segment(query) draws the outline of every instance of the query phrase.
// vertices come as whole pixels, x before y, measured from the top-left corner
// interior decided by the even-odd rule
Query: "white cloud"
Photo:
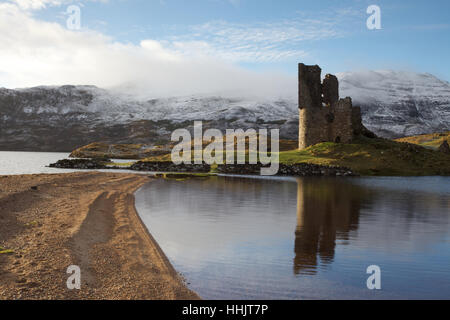
[[[10,2],[12,2],[16,4],[21,8],[27,10],[36,10],[45,8],[48,5],[61,5],[61,4],[63,0],[10,0]]]
[[[316,14],[320,19],[312,19],[303,13],[297,13],[296,17],[290,19],[271,22],[249,23],[232,23],[225,21],[213,21],[199,25],[190,26],[187,33],[175,36],[170,39],[174,42],[174,48],[187,55],[196,54],[200,51],[234,62],[273,62],[290,60],[294,61],[304,57],[308,54],[304,48],[305,41],[314,41],[342,37],[346,34],[346,30],[361,12],[350,9],[340,9]]]
[[[250,44],[236,43],[235,45],[225,46],[220,46],[215,43],[211,42],[196,40],[190,41],[175,41],[171,44],[171,48],[176,51],[185,56],[204,57],[215,57],[226,61],[235,62],[248,62],[255,63],[281,61],[289,59],[300,59],[308,55],[306,52],[302,50],[284,49],[268,44],[257,46]]]
[[[82,0],[77,1],[73,0],[7,0],[10,2],[15,4],[19,7],[24,10],[38,10],[43,9],[49,6],[60,6],[64,4],[68,4],[73,2],[80,3],[84,1]],[[83,0],[86,1],[103,2],[107,2],[110,0]]]
[[[295,96],[296,90],[294,77],[277,74],[251,72],[223,61],[223,54],[219,57],[214,56],[216,48],[210,48],[208,43],[178,42],[169,42],[150,40],[142,40],[139,45],[119,43],[102,34],[87,30],[75,32],[68,30],[56,23],[51,23],[38,20],[30,13],[17,5],[2,3],[0,7],[0,86],[13,87],[24,87],[40,85],[91,84],[103,87],[116,87],[126,84],[148,97],[171,95],[184,95],[200,93],[233,95],[280,96]]]

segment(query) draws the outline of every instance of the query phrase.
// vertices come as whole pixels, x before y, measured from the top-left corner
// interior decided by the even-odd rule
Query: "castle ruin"
[[[336,76],[329,74],[326,75],[322,84],[321,73],[321,69],[318,65],[312,66],[308,66],[301,63],[298,70],[299,86],[299,149],[303,149],[312,145],[323,142],[350,143],[356,135],[365,134],[366,129],[362,126],[361,111],[360,107],[353,107],[351,98],[347,97],[343,99],[339,99],[339,84]]]

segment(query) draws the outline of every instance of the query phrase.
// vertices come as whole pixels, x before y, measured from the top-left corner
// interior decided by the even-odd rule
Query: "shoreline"
[[[142,221],[135,207],[134,192],[147,183],[151,181],[150,177],[137,174],[88,172],[73,173],[0,176],[0,246],[8,252],[0,254],[0,300],[21,299],[81,300],[86,299],[115,300],[182,300],[199,299],[198,295],[187,288],[183,281]],[[81,270],[81,290],[68,290],[66,284],[68,277],[67,268],[72,265],[78,265]]]
[[[175,164],[170,161],[158,161],[154,162],[146,161],[138,161],[129,166],[118,167],[117,164],[113,165],[108,165],[108,163],[98,159],[64,159],[49,165],[50,168],[84,170],[127,170],[141,172],[151,172],[193,174],[235,174],[260,175],[263,169],[272,168],[260,163],[256,164],[221,164],[213,166],[204,162],[200,164]],[[273,176],[296,176],[300,177],[311,176],[357,176],[358,174],[352,171],[350,168],[341,166],[331,166],[319,165],[308,163],[301,163],[289,164],[277,163]]]

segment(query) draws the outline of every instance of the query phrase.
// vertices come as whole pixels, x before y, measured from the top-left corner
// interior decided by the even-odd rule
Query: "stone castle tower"
[[[337,77],[333,75],[327,74],[322,84],[321,77],[321,69],[318,65],[312,66],[308,66],[301,63],[298,70],[299,86],[299,110],[300,114],[299,125],[299,149],[303,149],[309,146],[322,142],[350,143],[356,135],[364,134],[365,129],[362,124],[360,107],[353,107],[351,98],[339,99],[339,85]]]

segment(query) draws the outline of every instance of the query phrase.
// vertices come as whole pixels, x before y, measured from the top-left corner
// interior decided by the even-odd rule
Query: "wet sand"
[[[195,293],[186,288],[182,280],[141,221],[135,209],[133,193],[142,185],[152,180],[148,176],[130,174],[89,172],[64,174],[44,175],[0,176],[0,247],[13,252],[0,253],[0,299],[181,299],[199,299]],[[72,265],[78,265],[81,270],[81,289],[68,290],[66,283],[68,278],[67,268]]]

